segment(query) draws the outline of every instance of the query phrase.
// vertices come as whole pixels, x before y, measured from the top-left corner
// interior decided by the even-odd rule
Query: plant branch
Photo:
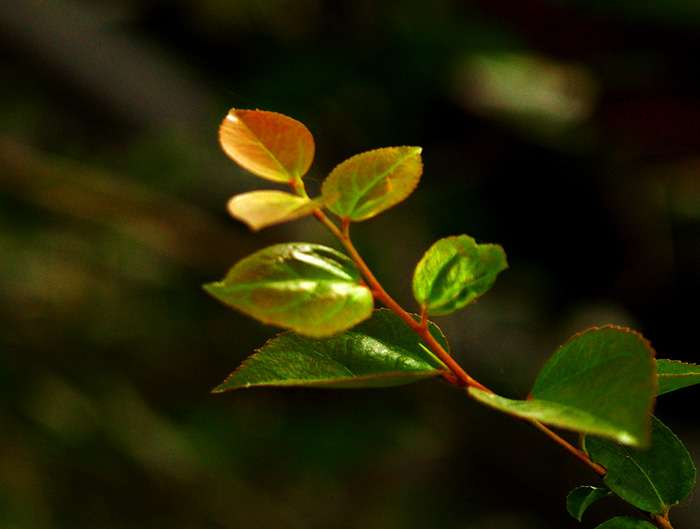
[[[318,207],[314,212],[314,216],[328,228],[339,240],[355,263],[370,289],[374,292],[375,298],[391,310],[415,332],[426,344],[429,348],[448,368],[457,380],[457,385],[464,387],[474,387],[492,393],[491,391],[468,375],[462,368],[447,352],[429,331],[427,318],[423,317],[419,323],[389,295],[371,271],[352,243],[349,234],[349,224],[347,220],[343,221],[342,232]]]
[[[443,378],[448,382],[459,387],[473,387],[493,394],[493,392],[471,377],[449,354],[430,332],[426,308],[421,308],[420,321],[416,321],[413,316],[400,306],[386,291],[369,268],[351,241],[349,231],[350,221],[344,218],[341,229],[325,215],[321,209],[317,208],[313,213],[316,219],[326,226],[341,243],[358,268],[365,281],[374,294],[375,298],[391,310],[415,332],[435,355],[450,371]],[[533,419],[519,418],[524,422],[529,425],[562,448],[573,457],[584,464],[601,478],[605,476],[607,472],[605,468],[591,460],[587,454],[570,443],[540,422]],[[673,529],[666,513],[662,515],[650,514],[651,519],[662,529]]]
[[[538,421],[533,419],[521,419],[527,424],[531,426],[561,447],[576,459],[577,459],[583,463],[602,478],[606,475],[607,471],[600,465],[591,460],[589,456],[584,451],[580,450],[567,441],[547,427]]]

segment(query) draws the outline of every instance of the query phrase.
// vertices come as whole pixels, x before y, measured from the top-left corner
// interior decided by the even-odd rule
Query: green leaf
[[[650,418],[656,390],[654,352],[647,340],[631,330],[612,326],[588,330],[573,337],[563,345],[547,363],[538,375],[532,391],[533,398],[577,407],[589,411],[604,420],[617,425],[620,430],[626,432],[616,436],[618,441],[627,444],[643,445],[648,444]]]
[[[532,398],[525,401],[507,399],[470,387],[470,393],[483,403],[510,414],[566,429],[610,437],[622,443],[643,446],[648,444],[650,416],[655,394],[655,364],[653,360],[653,351],[647,341],[632,331],[616,327],[604,327],[589,330],[573,337],[558,350],[539,373],[531,394]]]
[[[345,330],[370,317],[373,309],[373,294],[361,281],[360,274],[352,261],[345,255],[327,247],[305,243],[289,243],[272,246],[257,252],[238,262],[228,273],[223,281],[204,285],[205,290],[221,301],[263,322],[291,329],[308,336],[323,337]]]
[[[591,504],[597,500],[610,494],[610,489],[590,486],[582,486],[571,491],[567,497],[567,509],[569,513],[580,522],[585,511]]]
[[[359,221],[369,219],[401,202],[411,194],[417,185],[422,173],[421,147],[389,147],[374,150],[359,154],[343,162],[334,169],[323,183],[321,193],[323,201],[330,211],[344,219]]]
[[[213,391],[220,392],[236,388],[255,386],[297,386],[342,388],[395,386],[442,375],[447,369],[423,350],[418,337],[392,312],[386,309],[375,310],[373,317],[350,330],[327,338],[310,338],[291,332],[286,332],[271,340]],[[441,331],[431,323],[431,332],[446,349],[447,344]]]
[[[678,361],[659,359],[657,363],[658,386],[657,395],[659,395],[696,384],[700,384],[700,365],[685,363]]]
[[[312,134],[303,124],[287,116],[272,112],[253,110],[242,110],[232,109],[224,120],[219,131],[219,141],[226,154],[242,167],[260,177],[273,181],[292,184],[297,181],[307,172],[314,158],[315,146]]]
[[[616,517],[601,524],[595,529],[657,529],[655,525],[645,520],[628,517]]]
[[[442,315],[451,313],[467,305],[486,292],[494,283],[498,274],[507,268],[505,252],[500,246],[491,244],[477,244],[474,239],[466,235],[441,239],[431,246],[416,267],[413,279],[413,289],[414,295],[420,304],[427,309],[429,315]]]
[[[666,509],[683,501],[691,491],[695,482],[696,470],[688,452],[680,440],[660,421],[654,417],[652,421],[651,446],[645,449],[637,449],[624,446],[606,439],[593,436],[584,436],[584,449],[594,461],[605,467],[607,471],[604,482],[613,492],[629,503],[645,511],[660,514]]]
[[[282,191],[272,190],[260,190],[237,195],[231,198],[227,205],[228,212],[235,218],[247,224],[251,230],[256,231],[266,227],[296,219],[310,214],[319,205],[310,199]]]

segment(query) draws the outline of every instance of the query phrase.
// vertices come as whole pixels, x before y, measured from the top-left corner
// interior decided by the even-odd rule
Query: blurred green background
[[[439,319],[457,358],[473,376],[507,396],[524,398],[541,364],[572,333],[606,323],[631,326],[649,338],[661,357],[700,363],[696,335],[700,283],[700,4],[695,0],[385,0],[152,0],[98,1],[0,0],[0,529],[244,528],[531,529],[591,527],[612,515],[635,514],[611,498],[589,509],[583,527],[564,512],[567,491],[597,479],[525,425],[481,407],[438,380],[394,389],[344,391],[253,389],[212,396],[208,392],[276,332],[219,305],[201,290],[202,283],[220,279],[235,261],[268,244],[296,239],[336,245],[310,218],[254,234],[225,215],[225,201],[235,193],[269,186],[236,167],[218,148],[217,128],[230,107],[274,110],[303,121],[317,138],[317,158],[307,181],[312,194],[335,164],[360,151],[391,145],[422,145],[425,170],[420,188],[402,205],[354,229],[357,244],[390,292],[412,308],[410,281],[413,266],[436,238],[463,233],[504,246],[511,265],[490,294],[459,314]],[[662,397],[656,411],[700,461],[697,387]],[[677,529],[700,527],[700,500],[673,511]]]

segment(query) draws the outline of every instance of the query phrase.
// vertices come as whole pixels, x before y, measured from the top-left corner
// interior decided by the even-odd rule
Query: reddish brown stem
[[[443,377],[447,382],[460,387],[473,387],[493,394],[493,392],[471,377],[449,354],[430,332],[427,311],[423,306],[419,322],[398,304],[384,289],[357,251],[350,239],[349,232],[350,223],[349,219],[342,219],[341,230],[319,209],[314,210],[314,216],[329,229],[341,243],[357,266],[367,285],[372,291],[375,298],[391,310],[423,340],[428,347],[435,355],[449,370]],[[527,423],[562,448],[573,457],[583,463],[599,476],[603,477],[607,474],[605,469],[590,459],[586,453],[580,450],[538,421],[533,419],[520,418],[523,422]],[[662,529],[673,529],[666,512],[662,515],[650,515],[651,519]]]

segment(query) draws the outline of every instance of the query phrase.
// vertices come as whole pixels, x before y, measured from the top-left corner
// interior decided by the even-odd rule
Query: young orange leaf
[[[242,110],[232,109],[224,120],[219,131],[220,144],[227,155],[242,167],[260,177],[273,181],[291,184],[301,178],[308,170],[313,160],[315,149],[313,137],[305,125],[284,115],[272,112],[256,110]]]

